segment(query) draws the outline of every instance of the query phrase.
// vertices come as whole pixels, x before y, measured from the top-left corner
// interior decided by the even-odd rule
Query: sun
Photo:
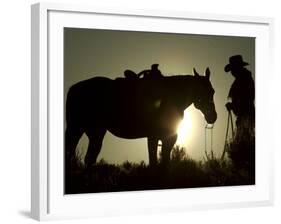
[[[183,120],[179,123],[177,130],[178,137],[177,140],[176,144],[181,146],[186,145],[186,144],[189,140],[192,134],[192,123],[191,114],[189,110],[185,110],[184,112],[184,116]]]

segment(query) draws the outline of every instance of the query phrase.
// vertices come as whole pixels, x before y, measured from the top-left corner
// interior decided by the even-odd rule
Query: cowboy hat
[[[235,56],[231,56],[229,59],[229,64],[226,65],[224,69],[226,71],[224,72],[228,72],[230,71],[234,68],[243,67],[250,64],[246,63],[248,62],[244,62],[241,55],[233,55]]]

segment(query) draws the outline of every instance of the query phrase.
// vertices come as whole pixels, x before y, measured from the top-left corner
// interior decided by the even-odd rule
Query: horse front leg
[[[162,161],[161,159],[162,164],[167,165],[168,165],[168,164],[170,160],[170,154],[173,147],[177,140],[177,135],[176,135],[162,139]]]
[[[149,165],[151,166],[155,166],[157,163],[157,151],[158,143],[158,139],[154,138],[148,138],[148,145],[149,161]]]

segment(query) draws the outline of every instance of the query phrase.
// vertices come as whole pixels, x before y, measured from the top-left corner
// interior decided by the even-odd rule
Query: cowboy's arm
[[[226,109],[229,111],[231,111],[233,107],[232,102],[229,102],[225,104]]]

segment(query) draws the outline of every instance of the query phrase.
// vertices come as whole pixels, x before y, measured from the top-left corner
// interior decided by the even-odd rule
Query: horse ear
[[[195,69],[196,68],[193,68],[193,72],[194,76],[199,76],[199,75]]]
[[[210,76],[210,70],[208,66],[205,72],[205,75],[209,80]]]

